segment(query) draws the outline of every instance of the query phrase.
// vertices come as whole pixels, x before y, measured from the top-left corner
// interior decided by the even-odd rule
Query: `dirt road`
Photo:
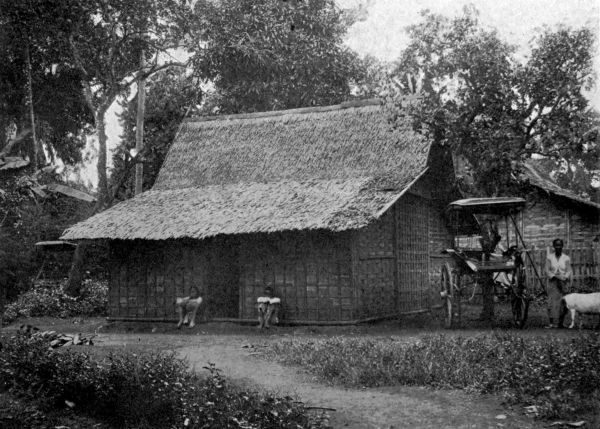
[[[289,368],[261,358],[261,351],[268,342],[294,336],[313,337],[334,333],[338,335],[381,335],[396,337],[409,341],[428,331],[420,329],[397,330],[379,327],[374,329],[368,327],[344,328],[281,328],[266,335],[259,333],[252,327],[205,324],[190,330],[176,331],[171,325],[137,326],[123,324],[110,327],[101,319],[90,319],[77,324],[71,324],[58,321],[51,323],[47,320],[32,321],[38,326],[63,332],[97,332],[96,347],[104,347],[130,349],[173,350],[188,361],[195,370],[201,372],[210,361],[222,370],[224,375],[248,388],[259,390],[264,389],[277,393],[296,397],[309,406],[331,408],[337,410],[330,413],[332,427],[355,429],[386,428],[542,428],[542,424],[524,415],[518,409],[510,410],[503,407],[498,397],[467,394],[461,391],[439,390],[411,387],[350,389],[322,384],[298,368]]]

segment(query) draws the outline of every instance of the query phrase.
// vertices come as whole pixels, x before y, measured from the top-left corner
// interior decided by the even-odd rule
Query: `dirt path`
[[[185,357],[197,372],[210,362],[215,363],[225,376],[249,388],[264,389],[280,394],[296,397],[310,406],[333,408],[336,412],[331,413],[331,423],[334,428],[364,429],[375,428],[536,428],[543,426],[515,410],[507,410],[500,405],[498,398],[466,394],[460,391],[437,391],[415,387],[399,387],[380,389],[349,389],[321,384],[299,369],[287,367],[260,358],[260,351],[265,340],[258,337],[213,335],[188,336],[157,334],[101,334],[96,345],[115,346],[157,346],[170,344],[180,356]],[[277,340],[278,336],[270,336],[267,341]],[[506,419],[496,419],[500,415],[505,415]]]
[[[499,398],[491,396],[469,395],[461,391],[444,391],[413,387],[350,389],[322,384],[298,368],[285,367],[275,362],[265,360],[260,357],[261,351],[268,342],[293,336],[312,337],[331,334],[328,329],[299,328],[295,329],[282,329],[265,336],[257,333],[255,328],[237,326],[229,327],[202,325],[192,330],[175,331],[171,326],[159,325],[145,328],[121,326],[116,329],[106,329],[104,320],[99,319],[71,325],[59,322],[33,321],[38,327],[66,332],[96,332],[95,346],[128,349],[173,350],[186,359],[196,371],[202,372],[207,363],[215,363],[225,376],[251,389],[265,389],[278,394],[295,396],[309,406],[332,408],[336,410],[330,414],[332,427],[353,429],[392,428],[542,428],[542,424],[527,417],[518,410],[508,410],[501,405]],[[425,334],[425,329],[386,330],[379,327],[374,331],[363,328],[338,329],[334,331],[336,335],[381,335],[409,340]],[[16,329],[17,324],[3,330]],[[463,330],[462,335],[469,334]]]

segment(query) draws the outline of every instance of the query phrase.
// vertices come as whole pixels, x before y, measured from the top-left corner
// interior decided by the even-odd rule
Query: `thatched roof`
[[[565,189],[559,186],[548,176],[542,172],[531,163],[523,163],[523,174],[529,181],[529,183],[548,193],[556,195],[584,205],[592,207],[600,210],[600,204],[576,195],[571,191]]]
[[[367,102],[356,105],[345,105],[223,117],[194,119],[185,121],[168,155],[152,190],[117,205],[67,230],[62,239],[131,239],[202,238],[223,234],[315,229],[338,231],[363,227],[377,218],[425,171],[430,143],[407,127],[393,130],[380,103]]]

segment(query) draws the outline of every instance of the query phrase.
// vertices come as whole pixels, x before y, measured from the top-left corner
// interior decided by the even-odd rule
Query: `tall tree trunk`
[[[141,73],[138,79],[138,101],[137,110],[136,133],[136,156],[140,154],[143,148],[144,128],[145,102],[145,79]],[[143,187],[143,163],[140,158],[136,164],[135,181],[135,195],[142,193]],[[144,56],[144,50],[142,50],[140,57],[140,70],[143,70],[145,61]]]
[[[35,120],[33,102],[32,79],[31,63],[30,54],[30,46],[27,42],[25,53],[26,60],[27,80],[27,86],[28,98],[29,110],[32,133],[32,141],[33,157],[32,164],[34,172],[38,170],[38,145],[36,137]]]
[[[94,214],[102,210],[107,202],[109,197],[107,174],[107,138],[105,124],[105,117],[107,108],[103,107],[98,109],[95,120],[98,133],[98,161],[97,165],[98,183],[98,192],[96,208],[95,207]]]

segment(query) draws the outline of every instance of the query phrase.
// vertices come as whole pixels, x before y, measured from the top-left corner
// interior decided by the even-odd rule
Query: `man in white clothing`
[[[560,302],[562,297],[567,291],[566,289],[567,283],[572,274],[571,263],[570,258],[562,252],[563,248],[563,241],[560,239],[555,239],[553,242],[554,253],[548,253],[546,263],[546,273],[548,280],[548,288],[547,292],[548,298],[548,314],[550,323],[548,327],[552,328],[556,327],[554,321],[559,320],[560,310]]]

